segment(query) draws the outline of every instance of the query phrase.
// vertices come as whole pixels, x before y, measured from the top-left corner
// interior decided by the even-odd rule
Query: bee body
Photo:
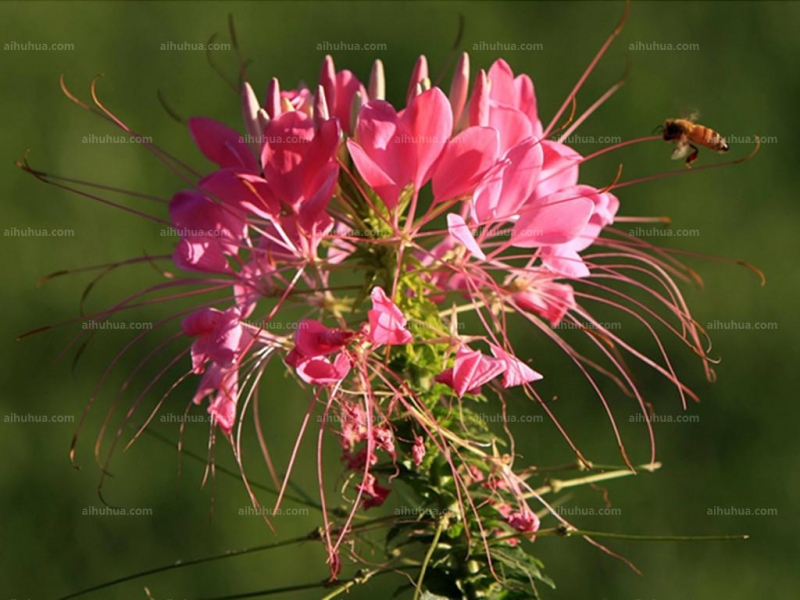
[[[689,168],[696,159],[699,152],[698,146],[704,147],[719,153],[723,153],[729,151],[729,146],[723,136],[711,128],[694,123],[692,119],[667,119],[661,127],[664,141],[674,142],[676,147],[672,156],[673,160],[687,156],[685,165]]]

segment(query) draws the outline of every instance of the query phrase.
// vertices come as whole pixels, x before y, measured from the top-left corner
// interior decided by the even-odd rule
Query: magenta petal
[[[543,198],[562,189],[573,187],[577,184],[579,172],[579,166],[582,156],[570,147],[558,142],[543,140],[541,144],[544,154],[544,163],[535,194],[536,198]]]
[[[497,161],[499,140],[497,130],[490,128],[477,126],[468,128],[447,143],[436,167],[432,180],[434,199],[438,202],[460,197],[473,191],[489,168]]]
[[[459,215],[455,213],[451,213],[447,215],[448,230],[450,234],[465,246],[472,256],[485,261],[486,256],[481,249],[463,218]]]
[[[494,356],[503,363],[504,367],[503,376],[503,387],[506,388],[517,386],[526,383],[541,380],[543,376],[529,367],[524,363],[501,348],[495,345],[491,345],[491,350]]]
[[[182,320],[182,329],[185,335],[193,337],[206,333],[210,333],[215,327],[223,313],[217,309],[211,308],[207,308],[193,313]]]
[[[348,140],[347,145],[351,157],[358,171],[367,183],[383,201],[386,206],[391,209],[395,207],[402,189],[367,153],[363,148],[353,141]]]
[[[524,310],[532,311],[548,320],[552,327],[557,327],[568,311],[576,307],[573,288],[569,285],[555,282],[547,278],[541,278],[534,281],[529,289],[514,294],[513,299],[514,303]],[[548,247],[543,249],[543,253],[547,256],[551,254],[552,250],[560,247]]]
[[[431,176],[432,170],[450,136],[452,128],[452,112],[446,97],[437,87],[415,97],[399,115],[389,103],[379,100],[370,101],[361,109],[356,126],[355,140],[347,142],[351,157],[361,175],[390,209],[394,208],[403,189],[412,183],[416,191],[424,185]]]
[[[214,400],[209,404],[208,413],[213,417],[215,421],[225,433],[230,434],[235,423],[236,415],[236,400],[227,394],[231,393],[229,388],[226,392],[218,392]]]
[[[460,398],[467,393],[476,393],[481,386],[503,372],[504,366],[502,361],[486,356],[477,351],[464,347],[458,350],[453,368],[443,371],[435,380],[451,386]]]
[[[181,240],[176,247],[173,253],[172,258],[176,265],[183,270],[204,273],[226,273],[232,270],[218,244],[208,242]]]
[[[487,224],[496,221],[497,208],[503,193],[504,173],[510,164],[505,160],[501,160],[489,169],[476,188],[473,197],[471,205],[471,214],[473,219],[480,224]]]
[[[477,126],[489,126],[490,83],[485,71],[481,70],[478,74],[468,106],[468,121],[470,125]]]
[[[339,121],[343,130],[349,134],[352,130],[351,115],[351,107],[356,93],[361,91],[362,97],[367,98],[366,90],[363,85],[351,71],[344,70],[336,74],[335,95],[333,102],[332,113]]]
[[[317,321],[310,319],[304,319],[298,323],[298,327],[295,334],[295,345],[299,352],[306,357],[320,356],[332,353],[340,349],[349,342],[352,337],[352,332],[329,328]]]
[[[406,320],[399,308],[388,298],[382,288],[376,286],[371,293],[373,309],[368,311],[369,327],[368,339],[375,345],[398,345],[409,344],[413,338],[406,328]]]
[[[198,186],[221,201],[225,206],[234,211],[245,211],[264,218],[276,215],[280,212],[280,203],[273,195],[266,181],[258,176],[230,169],[222,169],[207,176],[199,182]]]
[[[480,352],[466,349],[460,349],[457,354],[453,370],[454,389],[458,395],[462,396],[470,390],[487,383],[503,372],[504,367],[502,362],[484,355]]]
[[[498,59],[491,67],[488,74],[491,81],[491,88],[490,99],[496,105],[505,105],[520,111],[526,118],[531,126],[531,135],[538,139],[542,137],[542,127],[537,114],[536,100],[532,81],[526,74],[515,77],[511,68],[504,60]]]
[[[350,369],[350,362],[346,355],[341,353],[335,358],[333,363],[328,359],[324,357],[316,357],[302,360],[296,367],[297,373],[300,378],[307,383],[315,385],[325,385],[338,383],[346,377]]]
[[[529,138],[508,150],[505,156],[507,165],[502,174],[502,193],[493,211],[495,219],[505,219],[517,213],[536,188],[543,162],[543,153],[540,143],[533,138]]]
[[[531,123],[533,130],[533,136],[538,139],[541,139],[543,132],[543,127],[538,117],[537,108],[537,104],[533,82],[528,76],[523,74],[516,77],[514,82],[516,97],[516,107],[526,115]]]
[[[234,168],[243,169],[252,173],[258,173],[258,163],[247,144],[239,133],[212,119],[201,117],[189,118],[188,124],[192,135],[196,144],[200,150],[208,159],[217,164],[222,168]]]
[[[397,154],[405,160],[404,169],[410,172],[411,180],[417,191],[430,179],[433,165],[439,157],[452,132],[452,112],[446,96],[439,88],[433,88],[414,98],[400,116],[398,128],[405,137],[398,142],[400,148]]]
[[[174,195],[169,205],[169,211],[171,219],[179,234],[184,240],[201,243],[206,247],[216,249],[221,253],[233,255],[237,253],[242,239],[246,235],[247,226],[243,215],[194,191],[181,191]]]
[[[490,98],[497,103],[514,105],[516,94],[513,71],[507,62],[502,59],[497,59],[492,65],[488,72],[488,76],[491,83],[490,94]]]
[[[500,153],[504,152],[520,143],[524,140],[533,136],[533,129],[526,115],[515,108],[508,106],[492,106],[489,111],[489,125],[498,131],[500,142]]]
[[[579,235],[591,217],[594,207],[594,203],[586,197],[577,196],[573,190],[566,190],[552,195],[530,207],[523,207],[521,216],[513,228],[511,239],[512,245],[519,247],[532,247],[561,244],[571,241]]]
[[[541,256],[542,262],[548,269],[564,277],[577,278],[588,277],[591,273],[578,252],[562,246],[543,247]]]
[[[213,394],[214,398],[208,408],[208,412],[224,432],[229,434],[235,422],[235,414],[238,395],[238,371],[234,369],[228,369],[212,364],[203,376],[193,399],[194,404],[200,404],[205,397]]]

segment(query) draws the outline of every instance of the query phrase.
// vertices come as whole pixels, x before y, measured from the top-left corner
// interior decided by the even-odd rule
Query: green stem
[[[538,497],[545,494],[552,493],[557,493],[562,490],[567,488],[634,475],[641,471],[653,472],[661,467],[661,463],[654,463],[637,466],[634,470],[628,469],[623,469],[602,473],[598,473],[578,478],[563,480],[553,479],[546,485],[524,495],[525,498]]]
[[[727,541],[744,540],[749,538],[749,534],[717,535],[704,536],[670,535],[645,535],[590,531],[571,528],[556,527],[537,533],[537,535],[559,535],[563,537],[580,536],[600,537],[632,541],[674,541],[678,542],[687,541]]]
[[[534,535],[538,537],[550,536],[567,537],[579,536],[598,537],[631,541],[673,541],[677,542],[692,541],[733,541],[750,539],[748,534],[717,535],[701,536],[673,535],[645,535],[581,530],[561,525],[556,527],[541,530],[533,534],[527,532],[515,533],[495,538],[492,542],[500,542],[524,536]]]
[[[445,526],[445,522],[442,518],[438,523],[432,542],[424,558],[420,571],[414,595],[412,600],[419,600],[422,591],[422,587],[427,568],[431,560],[439,541],[442,532]]]
[[[315,530],[306,535],[272,543],[242,549],[185,561],[179,560],[171,564],[153,568],[97,585],[59,598],[58,600],[68,600],[143,577],[156,574],[175,569],[198,565],[216,560],[237,557],[258,552],[270,550],[308,541],[319,541],[321,538],[318,530]],[[383,522],[394,520],[396,517],[389,515],[361,522],[352,527],[353,532],[361,530]]]

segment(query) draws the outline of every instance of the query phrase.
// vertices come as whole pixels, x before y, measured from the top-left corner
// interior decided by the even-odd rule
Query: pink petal
[[[503,372],[504,366],[502,362],[488,357],[477,351],[462,348],[458,351],[453,370],[454,389],[460,397],[469,390],[481,386],[493,379],[498,375]]]
[[[460,398],[467,393],[474,393],[481,386],[502,373],[505,367],[502,361],[488,357],[477,351],[472,350],[467,347],[463,347],[458,350],[453,368],[441,373],[435,380],[451,386]]]
[[[352,140],[348,140],[347,145],[350,155],[359,173],[367,183],[383,201],[389,209],[393,209],[396,205],[402,189],[367,153],[362,147]]]
[[[461,54],[455,69],[449,93],[449,98],[453,113],[453,122],[455,130],[459,129],[459,125],[467,99],[469,83],[469,74],[470,70],[469,61],[469,55],[465,52]]]
[[[199,187],[218,199],[232,211],[245,211],[264,218],[276,215],[280,212],[280,202],[275,198],[265,180],[258,176],[230,169],[222,169],[207,176],[198,183]]]
[[[296,367],[297,373],[300,378],[307,383],[314,385],[324,385],[335,384],[343,380],[348,375],[350,368],[350,362],[345,354],[341,353],[335,358],[333,364],[328,358],[320,356],[304,359],[299,362]]]
[[[503,376],[503,387],[508,388],[539,380],[543,378],[543,376],[529,367],[523,362],[505,351],[501,348],[495,345],[491,345],[491,350],[494,356],[503,363],[504,367]]]
[[[440,202],[466,195],[473,191],[489,168],[497,161],[499,140],[497,131],[491,128],[481,127],[469,127],[447,143],[433,175],[432,182],[435,201]]]
[[[173,262],[184,271],[207,273],[226,273],[231,271],[230,266],[218,243],[181,240],[176,247],[172,255]]]
[[[451,213],[447,215],[448,230],[450,234],[465,246],[472,256],[481,260],[485,260],[486,256],[481,249],[463,218],[459,215],[455,213]]]
[[[452,112],[446,96],[439,88],[432,88],[413,99],[402,113],[398,122],[398,129],[409,138],[407,143],[400,142],[399,156],[405,159],[404,170],[408,170],[411,176],[410,181],[418,191],[430,178],[433,165],[440,155],[452,132]]]
[[[239,133],[212,119],[201,117],[189,118],[188,124],[192,135],[196,144],[200,150],[208,159],[217,164],[222,168],[237,168],[253,173],[258,173],[258,164],[248,145]]]
[[[230,208],[217,203],[194,191],[181,191],[174,195],[169,205],[169,211],[172,222],[183,239],[193,242],[201,242],[218,248],[220,252],[233,255],[238,252],[240,244],[246,233],[247,225],[244,216]]]
[[[533,280],[529,288],[513,295],[513,302],[521,308],[535,313],[547,319],[552,327],[557,327],[567,312],[576,307],[573,288],[569,285],[554,282],[545,278]],[[542,250],[546,255],[550,254],[554,247],[549,247]]]
[[[320,185],[327,181],[331,169],[339,169],[334,160],[339,140],[339,129],[336,120],[328,120],[316,131],[314,125],[313,118],[299,111],[288,111],[269,123],[266,133],[268,143],[264,147],[261,158],[264,166],[264,176],[273,192],[281,201],[293,206],[297,206],[317,191]]]
[[[583,260],[576,251],[560,246],[551,246],[542,249],[541,258],[543,264],[552,271],[562,276],[572,278],[580,278],[589,276],[590,272]]]
[[[532,138],[529,138],[508,150],[501,162],[487,174],[485,181],[478,188],[474,196],[473,209],[478,222],[483,223],[509,219],[518,213],[521,207],[529,198],[535,189],[543,162],[543,153],[540,143]]]
[[[485,71],[481,70],[478,74],[468,108],[469,116],[469,124],[473,126],[489,126],[489,121],[490,99],[489,81]]]
[[[406,320],[399,308],[388,298],[382,288],[376,286],[371,293],[373,309],[368,311],[369,327],[368,339],[375,345],[401,345],[410,343],[413,338],[406,328]]]
[[[351,109],[354,96],[360,91],[364,99],[368,96],[363,85],[351,71],[344,70],[336,74],[335,95],[331,112],[339,121],[343,130],[348,134],[352,132],[351,113]]]
[[[516,96],[513,71],[506,61],[502,59],[498,59],[493,63],[488,72],[488,76],[491,83],[490,94],[491,99],[497,103],[506,104],[514,107]]]
[[[535,198],[542,198],[563,189],[577,185],[579,173],[579,164],[582,159],[581,155],[571,148],[561,143],[547,140],[543,140],[541,144],[544,155],[544,163],[535,194]]]
[[[509,106],[491,106],[489,112],[489,126],[498,131],[500,143],[499,148],[502,153],[533,136],[533,129],[526,115],[517,109]]]
[[[573,189],[555,193],[542,200],[522,207],[520,217],[513,229],[511,239],[513,245],[519,247],[533,247],[562,244],[570,241],[579,235],[589,220],[594,209],[594,204],[591,199],[580,195]]]
[[[235,423],[236,415],[236,396],[230,394],[234,394],[239,391],[226,386],[225,391],[218,391],[213,401],[209,404],[208,413],[213,417],[215,421],[225,433],[230,434]]]
[[[353,333],[345,330],[328,328],[321,323],[311,319],[304,319],[299,322],[295,335],[295,346],[304,357],[314,357],[329,354],[339,350],[347,344],[353,338]]]

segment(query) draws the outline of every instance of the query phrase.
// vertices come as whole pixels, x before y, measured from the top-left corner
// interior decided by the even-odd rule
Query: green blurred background
[[[110,376],[78,442],[79,471],[69,467],[68,448],[82,409],[110,360],[136,332],[100,330],[73,371],[72,353],[56,364],[57,354],[79,329],[74,325],[16,342],[21,332],[76,317],[89,274],[59,279],[37,289],[36,282],[52,271],[171,251],[175,239],[161,235],[161,226],[38,182],[13,166],[28,148],[33,168],[169,198],[183,183],[135,144],[84,143],[84,136],[120,135],[114,128],[70,103],[58,89],[58,76],[65,72],[72,92],[88,102],[91,77],[106,73],[98,88],[103,102],[133,128],[201,170],[211,168],[156,99],[158,89],[180,115],[208,115],[240,128],[239,101],[199,51],[160,50],[162,44],[203,43],[216,31],[225,43],[228,13],[234,14],[242,52],[253,60],[248,77],[262,94],[269,77],[278,76],[285,86],[316,81],[324,43],[386,43],[385,52],[334,50],[335,63],[367,79],[372,61],[379,56],[387,67],[389,100],[400,101],[416,55],[426,53],[434,71],[446,63],[462,13],[466,26],[461,49],[484,48],[491,43],[541,44],[531,51],[472,50],[473,68],[486,68],[499,56],[534,79],[543,121],[555,111],[615,24],[623,3],[339,2],[242,3],[194,2],[7,2],[0,4],[0,64],[5,92],[0,99],[4,284],[2,288],[2,408],[0,412],[0,598],[47,599],[154,566],[301,535],[318,526],[318,512],[276,518],[277,535],[271,534],[258,517],[239,514],[249,502],[240,483],[222,473],[202,490],[203,465],[184,454],[179,475],[177,451],[149,435],[116,456],[104,492],[111,505],[147,509],[151,516],[86,514],[102,506],[95,490],[101,473],[91,453],[102,420],[128,375],[168,332],[147,337]],[[622,215],[670,215],[673,230],[695,229],[690,237],[651,236],[668,247],[749,261],[766,272],[766,288],[751,272],[734,264],[687,257],[705,280],[705,289],[683,288],[700,323],[735,322],[740,328],[712,330],[719,381],[706,383],[698,360],[677,343],[668,343],[677,370],[703,401],[689,408],[696,421],[655,424],[661,471],[607,484],[617,516],[569,516],[585,529],[646,534],[751,534],[749,541],[718,543],[608,542],[643,571],[643,577],[579,539],[541,538],[534,546],[559,588],[545,597],[578,599],[789,598],[797,591],[798,435],[796,311],[800,280],[789,255],[797,250],[797,117],[800,4],[787,2],[634,2],[626,28],[578,96],[580,109],[588,106],[631,65],[630,82],[582,126],[575,147],[585,155],[601,148],[590,136],[641,137],[664,119],[698,107],[706,124],[735,139],[760,134],[771,138],[752,162],[621,189]],[[145,585],[156,600],[207,598],[322,580],[326,573],[320,545],[306,544],[157,575],[86,596],[107,599],[145,598]],[[611,429],[600,405],[578,373],[543,338],[518,328],[519,351],[548,376],[540,388],[578,445],[596,462],[620,462]],[[284,463],[306,405],[305,398],[274,364],[260,399],[261,420],[280,465]],[[584,168],[585,181],[608,184],[622,161],[625,179],[681,168],[659,142],[604,155]],[[515,427],[523,460],[543,466],[571,461],[569,449],[547,420]],[[96,310],[159,279],[146,264],[111,275],[94,290],[86,309]],[[645,426],[627,421],[637,411],[631,400],[612,394],[612,404],[633,460],[648,460]],[[673,388],[651,371],[636,364],[636,379],[660,415],[680,415],[680,402]],[[622,334],[641,348],[655,349],[645,329],[599,308],[599,319],[622,323]],[[305,445],[295,479],[302,490],[316,490],[311,443]],[[163,363],[145,367],[120,401],[121,417]],[[185,447],[205,456],[208,423],[188,424]],[[267,480],[248,420],[247,471],[255,480]],[[398,581],[385,579],[351,591],[352,598],[385,598]],[[568,505],[602,508],[602,490],[575,491]],[[165,411],[180,416],[192,392],[190,383],[171,396]],[[157,306],[118,318],[153,322],[171,312]],[[73,229],[72,237],[18,235],[28,229]],[[176,441],[179,425],[155,419],[152,429]],[[18,422],[25,414],[74,419],[71,423]],[[225,73],[236,72],[233,50],[215,53]],[[26,44],[74,44],[71,51],[22,50]],[[332,444],[327,477],[333,486],[341,469]],[[163,208],[147,200],[130,201],[117,199],[163,216]],[[667,50],[653,44],[699,43],[697,51]],[[217,461],[235,469],[228,447],[217,445]],[[746,156],[753,144],[733,142],[730,157]],[[701,152],[698,166],[722,161],[711,152]],[[541,413],[515,397],[514,411]],[[285,596],[314,599],[325,594],[317,590]],[[712,514],[715,506],[752,514]],[[180,345],[171,345],[163,356],[175,357]],[[150,407],[163,388],[146,396]],[[563,334],[580,345],[578,331]]]

